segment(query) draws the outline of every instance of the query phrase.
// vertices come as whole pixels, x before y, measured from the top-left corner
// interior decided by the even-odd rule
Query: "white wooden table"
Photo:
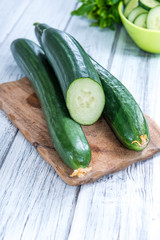
[[[160,154],[146,161],[137,163],[120,172],[104,177],[96,182],[78,187],[72,187],[64,183],[51,167],[39,156],[34,148],[12,124],[1,110],[0,113],[0,240],[62,240],[66,239],[73,240],[160,240]],[[136,46],[127,34],[123,27],[119,26],[115,32],[108,29],[102,30],[95,27],[90,28],[88,19],[76,17],[71,17],[70,13],[76,6],[76,0],[0,0],[0,83],[16,80],[23,76],[12,57],[10,50],[10,43],[17,38],[23,37],[35,40],[33,22],[42,22],[70,33],[79,41],[87,52],[115,75],[132,93],[144,112],[152,117],[160,126],[160,55],[145,53]]]

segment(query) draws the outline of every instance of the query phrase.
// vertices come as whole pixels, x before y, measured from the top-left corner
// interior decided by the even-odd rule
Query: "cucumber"
[[[44,50],[48,59],[56,74],[59,81],[70,116],[77,122],[83,125],[90,125],[97,121],[101,115],[104,109],[105,99],[103,89],[99,78],[97,73],[92,64],[88,56],[78,42],[69,35],[62,31],[53,28],[49,28],[42,32],[41,44]]]
[[[137,18],[136,17],[143,13],[148,12],[146,10],[140,7],[137,7],[133,9],[130,14],[129,13],[128,20],[131,22],[135,22],[133,21]]]
[[[130,0],[128,4],[126,6],[124,10],[124,15],[127,19],[129,15],[134,8],[138,7],[138,0]]]
[[[130,0],[124,0],[124,4],[127,5]]]
[[[103,113],[104,116],[107,121],[115,134],[119,140],[123,145],[129,149],[137,151],[141,151],[148,145],[150,137],[149,136],[149,131],[147,122],[139,106],[131,94],[123,84],[117,79],[113,75],[94,60],[91,58],[93,64],[99,75],[104,90],[105,96],[105,107]]]
[[[139,0],[139,6],[140,6],[145,9],[148,10],[149,10],[159,5],[160,5],[160,2],[159,2],[155,0]]]
[[[160,32],[160,6],[158,6],[150,10],[147,18],[147,27],[148,29],[159,30]]]
[[[46,24],[34,23],[33,25],[35,26],[34,31],[37,39],[40,45],[42,45],[41,39],[43,31],[49,28],[50,28],[50,26]]]
[[[25,75],[29,79],[35,90],[39,98],[45,117],[51,137],[53,141],[56,150],[66,165],[73,169],[85,168],[89,165],[91,158],[91,151],[89,145],[81,127],[81,126],[70,118],[65,103],[58,81],[53,71],[47,61],[43,51],[38,45],[31,41],[26,39],[18,39],[13,41],[11,45],[11,50],[15,60]]]
[[[148,144],[150,139],[148,126],[145,118],[139,106],[131,94],[122,83],[113,76],[110,72],[103,68],[103,67],[90,57],[90,59],[100,78],[104,90],[105,96],[105,105],[104,109],[103,114],[106,120],[109,124],[113,130],[113,131],[119,140],[123,145],[129,149],[137,151],[143,150]],[[35,27],[35,33],[40,44],[41,40],[42,31],[49,27],[44,24],[40,24]]]
[[[144,28],[146,28],[146,24],[148,13],[143,13],[138,16],[136,18],[133,23],[138,26]]]

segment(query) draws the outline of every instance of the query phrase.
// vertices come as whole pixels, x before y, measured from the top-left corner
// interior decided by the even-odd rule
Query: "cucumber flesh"
[[[160,6],[158,6],[150,10],[148,15],[147,22],[147,28],[150,29],[156,30],[160,30]]]
[[[130,0],[124,0],[124,4],[127,5],[128,4]]]
[[[147,10],[149,10],[159,5],[160,5],[160,2],[159,2],[155,0],[139,0],[139,5],[143,8]]]
[[[124,11],[124,15],[127,19],[129,15],[134,8],[138,7],[138,0],[130,0],[126,7]]]
[[[82,78],[76,80],[71,83],[67,92],[66,99],[66,104],[72,118],[73,118],[76,122],[78,118],[78,121],[85,125],[91,124],[96,121],[95,120],[95,119],[99,120],[98,119],[101,114],[101,109],[103,108],[104,104],[104,95],[103,97],[101,86],[91,79],[89,78]]]
[[[148,13],[143,13],[141,14],[135,19],[133,23],[137,26],[144,28],[146,28],[146,24]]]
[[[146,12],[146,10],[140,7],[135,7],[137,8],[134,8],[131,12],[128,17],[128,19],[130,22],[134,22],[134,21],[138,15],[139,16],[141,14]]]

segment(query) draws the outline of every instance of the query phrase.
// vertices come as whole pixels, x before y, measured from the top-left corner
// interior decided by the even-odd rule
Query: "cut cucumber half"
[[[130,14],[129,13],[128,20],[131,22],[135,22],[133,21],[137,18],[136,17],[143,13],[148,12],[146,10],[140,7],[137,7],[133,9]]]
[[[127,19],[129,15],[134,8],[138,7],[138,0],[130,0],[126,7],[124,11],[124,15]]]
[[[73,119],[80,124],[84,125],[88,125],[92,124],[97,121],[103,111],[105,102],[105,98],[103,89],[98,75],[92,63],[87,54],[79,43],[70,35],[64,32],[57,29],[49,28],[42,32],[41,42],[45,53],[50,63],[56,74],[58,80],[61,87],[64,98],[66,102],[67,107],[70,114]]]
[[[141,14],[135,19],[133,23],[138,26],[144,28],[146,28],[146,24],[148,13],[143,13]]]
[[[92,124],[97,118],[97,121],[100,116],[105,102],[104,96],[102,93],[102,87],[90,78],[82,78],[74,81],[69,87],[66,97],[66,104],[72,118],[76,121],[77,121],[77,119],[84,125]]]
[[[139,5],[143,8],[147,10],[149,10],[159,5],[160,5],[160,2],[159,2],[155,0],[139,0]]]
[[[150,10],[147,18],[147,28],[150,29],[156,30],[160,30],[160,6],[158,6]]]

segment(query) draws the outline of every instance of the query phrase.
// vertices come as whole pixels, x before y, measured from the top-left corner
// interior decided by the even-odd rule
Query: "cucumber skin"
[[[62,31],[53,28],[49,28],[44,31],[43,30],[41,41],[42,47],[44,50],[48,59],[56,74],[58,79],[65,99],[66,99],[66,97],[67,91],[70,85],[74,80],[82,78],[91,78],[101,86],[101,83],[99,77],[90,60],[88,56],[79,43],[68,34]]]
[[[40,45],[42,46],[41,38],[42,36],[43,31],[49,28],[50,28],[50,26],[46,24],[41,23],[43,24],[36,23],[32,24],[35,26],[34,31],[37,39]]]
[[[147,145],[143,148],[135,143],[131,143],[136,140],[136,141],[141,142],[140,135],[147,135],[148,143],[150,138],[149,135],[149,131],[147,122],[139,106],[131,94],[124,85],[109,72],[100,65],[94,60],[91,58],[93,64],[99,75],[104,90],[105,96],[105,105],[103,113],[104,116],[107,121],[117,137],[124,146],[131,150],[140,151],[144,149]]]
[[[148,125],[144,116],[139,106],[131,94],[123,84],[117,79],[113,75],[94,60],[90,56],[90,60],[91,60],[100,78],[103,88],[105,95],[105,105],[104,109],[103,114],[106,120],[121,143],[126,147],[131,150],[140,151],[144,149],[147,145],[143,149],[135,143],[131,144],[134,140],[140,141],[140,135],[145,135],[146,133],[148,140],[148,144],[150,139]],[[41,44],[41,36],[42,32],[40,29],[44,30],[50,26],[44,24],[40,24],[35,27],[35,33],[40,44]]]
[[[54,144],[56,150],[66,165],[73,169],[84,168],[88,166],[90,162],[91,158],[91,151],[88,143],[86,138],[80,125],[71,119],[65,105],[64,99],[59,85],[55,75],[53,71],[47,61],[43,51],[38,45],[31,41],[26,39],[16,39],[11,45],[11,50],[15,60],[25,75],[29,79],[35,90],[38,96],[46,119],[50,134]]]
[[[139,0],[138,2],[140,7],[142,7],[144,9],[148,11],[152,9],[151,7],[148,7]],[[159,2],[159,0],[155,2],[157,2],[157,5],[155,7],[158,6],[158,2]],[[154,7],[153,8],[154,8]]]
[[[148,11],[152,8],[148,7],[142,3],[141,4],[140,0],[138,2],[139,6]]]

